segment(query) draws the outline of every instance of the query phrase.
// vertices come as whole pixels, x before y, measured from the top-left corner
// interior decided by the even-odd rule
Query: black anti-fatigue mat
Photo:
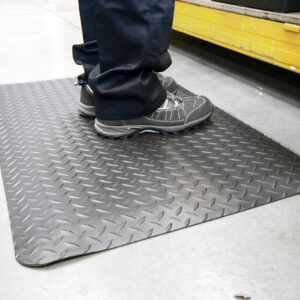
[[[0,86],[0,161],[6,193],[17,261],[28,266],[41,266],[68,258],[112,248],[266,204],[300,192],[300,158],[296,155],[217,108],[210,121],[195,129],[174,135],[164,135],[149,133],[127,139],[115,140],[101,138],[94,132],[93,121],[79,116],[77,111],[79,88],[73,85],[73,78],[52,81]],[[180,95],[189,93],[181,88]]]

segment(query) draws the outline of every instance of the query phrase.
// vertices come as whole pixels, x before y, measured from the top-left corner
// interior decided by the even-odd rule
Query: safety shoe
[[[212,104],[205,96],[193,96],[181,98],[168,92],[167,98],[161,107],[160,107],[154,112],[151,115],[135,119],[125,120],[101,120],[97,118],[95,121],[95,130],[101,135],[108,137],[119,137],[131,135],[135,133],[149,130],[152,132],[177,132],[198,124],[209,118],[212,113]]]
[[[96,117],[96,113],[95,102],[93,92],[89,85],[83,81],[79,81],[78,84],[82,86],[81,91],[79,109],[80,113],[86,116],[92,117]],[[173,94],[177,92],[178,88],[178,84],[176,82],[173,78],[168,76],[164,76],[158,73],[156,73],[163,87],[169,92]]]

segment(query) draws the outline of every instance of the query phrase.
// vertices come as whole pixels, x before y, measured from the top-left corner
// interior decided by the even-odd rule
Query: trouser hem
[[[156,101],[152,108],[146,111],[137,113],[127,114],[114,112],[110,113],[101,113],[101,112],[96,114],[96,117],[101,120],[126,120],[139,118],[150,115],[160,107],[164,102],[166,98],[166,96],[162,96],[158,101]]]

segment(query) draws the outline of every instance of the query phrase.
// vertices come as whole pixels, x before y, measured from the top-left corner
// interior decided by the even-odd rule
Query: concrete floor
[[[21,266],[15,261],[4,192],[0,183],[0,299],[40,299],[71,299],[150,300],[154,299],[191,300],[221,300],[250,298],[254,300],[300,300],[300,195],[276,203],[141,242],[102,253],[75,259],[42,269],[32,269]],[[174,63],[166,73],[175,77],[178,82],[195,93],[207,95],[217,105],[300,155],[300,77],[277,68],[179,34],[174,34],[171,50]],[[76,1],[58,0],[2,0],[0,6],[0,84],[75,76],[82,70],[72,62],[71,45],[81,41],[80,23]]]

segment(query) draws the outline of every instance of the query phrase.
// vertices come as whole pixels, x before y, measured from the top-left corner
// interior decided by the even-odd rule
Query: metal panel
[[[212,0],[179,0],[182,2],[193,4],[200,6],[211,8],[223,11],[225,11],[247,16],[259,18],[284,23],[288,23],[300,25],[300,12],[291,13],[285,14],[287,13],[279,13],[268,11],[233,5],[225,4],[227,3],[216,2]]]
[[[173,27],[176,30],[238,52],[300,74],[300,35],[299,26],[294,24],[287,24],[239,14],[193,4],[176,1],[174,20]]]
[[[296,155],[224,112],[216,108],[211,120],[202,126],[174,135],[164,135],[147,133],[127,139],[114,140],[102,138],[94,132],[93,121],[79,116],[77,109],[80,90],[72,85],[72,79],[0,86],[0,161],[6,193],[17,261],[28,266],[41,266],[68,258],[112,248],[238,212],[278,200],[300,192],[300,158]],[[180,95],[188,95],[187,91],[180,89]]]

